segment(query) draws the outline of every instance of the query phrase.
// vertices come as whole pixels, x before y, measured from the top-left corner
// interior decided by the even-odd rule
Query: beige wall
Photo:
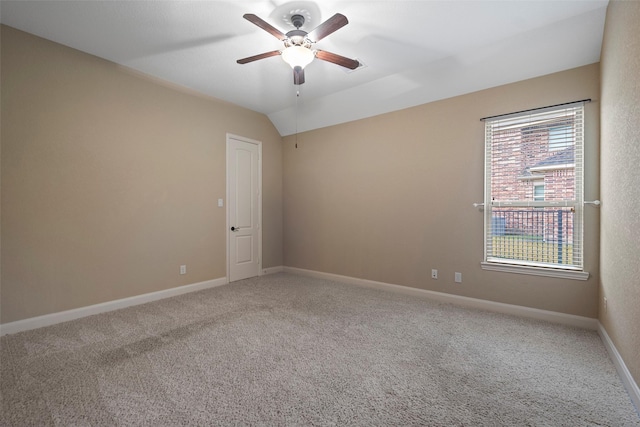
[[[263,267],[282,266],[282,139],[266,116],[213,99],[201,97],[137,75],[117,65],[10,28],[2,26],[2,178],[2,241],[1,323],[8,322],[226,276],[226,209],[216,207],[217,198],[225,198],[225,148],[227,132],[263,141]],[[188,275],[178,275],[180,264],[187,264]]]
[[[479,266],[483,256],[483,214],[471,205],[483,200],[484,127],[482,117],[589,98],[594,101],[586,106],[586,163],[588,170],[585,192],[586,200],[598,197],[599,65],[593,65],[478,92],[354,122],[303,133],[296,136],[284,138],[284,260],[286,266],[296,267],[584,316],[597,318],[598,268],[598,209],[586,209],[585,268],[592,274],[588,281],[569,280],[485,271]],[[454,272],[462,272],[462,284],[454,284]],[[440,279],[430,279],[431,268],[439,269]]]
[[[601,186],[602,192],[601,241],[600,319],[624,360],[636,383],[640,382],[640,64],[640,2],[612,1],[608,7],[601,61],[602,89],[601,121]],[[607,309],[604,310],[603,298],[607,297]]]
[[[611,2],[608,10],[601,66],[593,65],[286,138],[283,154],[279,135],[265,116],[143,77],[111,63],[3,26],[2,30],[1,229],[1,323],[8,322],[225,276],[225,216],[214,203],[225,194],[225,134],[229,132],[263,141],[264,225],[263,267],[286,265],[591,317],[599,316],[637,382],[640,378],[640,262],[639,177],[640,153],[640,112],[638,108],[640,63],[640,2]],[[598,209],[587,208],[585,265],[592,277],[586,282],[482,271],[479,266],[482,255],[482,214],[470,205],[483,199],[483,126],[478,118],[584,98],[595,100],[587,106],[586,199],[602,198],[600,229]],[[453,284],[453,271],[463,272],[463,284]],[[428,277],[432,267],[441,271],[437,282]],[[600,108],[602,116],[600,164],[598,142]],[[179,264],[188,264],[187,276],[177,275]]]

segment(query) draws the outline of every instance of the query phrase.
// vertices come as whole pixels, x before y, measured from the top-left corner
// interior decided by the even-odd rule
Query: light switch
[[[221,198],[219,198],[218,201],[218,207],[223,207],[224,205],[223,199]]]

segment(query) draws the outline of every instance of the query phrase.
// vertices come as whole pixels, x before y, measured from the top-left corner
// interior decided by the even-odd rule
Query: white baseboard
[[[427,290],[357,278],[291,267],[284,267],[285,272],[330,280],[371,288],[397,292],[414,296],[424,297],[442,302],[481,309],[500,313],[541,320],[593,330],[598,330],[598,319],[574,315],[497,302]]]
[[[262,274],[264,275],[269,274],[273,274],[285,271],[283,266],[277,266],[275,267],[271,267],[262,269]]]
[[[8,323],[0,325],[0,336],[52,325],[88,316],[146,303],[187,293],[215,287],[227,284],[227,278],[225,277],[159,291],[88,306],[56,313],[49,314]]]
[[[639,415],[640,415],[640,389],[631,374],[614,344],[602,324],[598,321],[598,332],[622,381],[624,386],[628,393]]]

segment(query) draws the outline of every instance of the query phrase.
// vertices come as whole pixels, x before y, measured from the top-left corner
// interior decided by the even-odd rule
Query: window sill
[[[490,262],[481,262],[481,266],[483,270],[521,274],[536,275],[541,276],[577,280],[586,280],[590,277],[588,272],[572,270],[564,270],[548,268],[506,264]]]

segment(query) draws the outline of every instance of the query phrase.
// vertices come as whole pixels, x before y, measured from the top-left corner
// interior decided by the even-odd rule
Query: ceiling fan
[[[293,68],[294,84],[299,85],[305,83],[304,68],[316,58],[333,63],[354,70],[360,65],[359,61],[329,52],[321,50],[311,50],[312,45],[327,36],[349,23],[344,15],[338,13],[333,16],[308,33],[300,29],[305,21],[304,15],[296,14],[291,17],[291,22],[296,29],[290,31],[285,34],[254,14],[244,14],[244,18],[266,31],[284,43],[284,50],[275,50],[237,60],[238,64],[243,64],[270,57],[279,55]]]

